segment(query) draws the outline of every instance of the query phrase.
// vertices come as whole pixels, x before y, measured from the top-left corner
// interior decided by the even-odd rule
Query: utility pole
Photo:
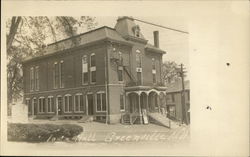
[[[187,119],[188,115],[187,117],[187,112],[185,100],[185,88],[184,79],[186,71],[182,70],[184,69],[183,64],[179,65],[181,66],[180,72],[179,73],[181,78],[182,84],[181,98],[182,106],[182,112],[185,113],[181,115],[183,115],[182,120],[183,123],[184,121],[187,125],[188,121]]]

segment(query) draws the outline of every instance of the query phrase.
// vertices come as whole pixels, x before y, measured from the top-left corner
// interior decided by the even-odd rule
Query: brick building
[[[165,52],[159,48],[159,35],[158,31],[154,31],[154,45],[149,44],[143,35],[138,25],[136,25],[132,17],[119,17],[114,29],[106,26],[53,43],[46,47],[46,52],[43,56],[27,58],[23,62],[24,86],[24,100],[28,106],[29,115],[35,118],[51,118],[56,117],[60,118],[75,117],[81,118],[88,116],[94,117],[95,120],[103,121],[106,120],[110,123],[119,123],[124,115],[129,115],[141,124],[142,122],[142,115],[151,112],[156,112],[160,111],[160,107],[166,104],[166,87],[162,86],[161,73],[162,57]]]
[[[187,120],[188,125],[190,122],[190,88],[189,81],[185,81],[184,84],[185,88],[184,93],[184,97],[185,109],[182,102],[182,87],[181,80],[178,80],[177,82],[171,83],[167,85],[166,96],[167,96],[166,109],[168,113],[168,117],[171,119],[178,120],[176,121],[184,122]],[[187,119],[184,118],[187,116]]]

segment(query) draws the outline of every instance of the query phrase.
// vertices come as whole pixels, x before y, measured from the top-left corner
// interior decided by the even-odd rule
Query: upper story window
[[[132,28],[135,36],[138,37],[140,37],[140,27],[137,25]]]
[[[152,58],[152,73],[153,79],[153,83],[156,83],[156,71],[155,58]]]
[[[64,70],[65,72],[64,67],[64,61],[62,61],[64,60],[60,61],[59,68],[59,84],[60,88],[63,88],[64,86]]]
[[[87,55],[84,55],[82,58],[82,84],[87,84],[88,82],[88,66]]]
[[[92,53],[90,57],[90,70],[91,76],[90,74],[91,78],[91,83],[95,83],[96,81],[96,58],[95,53]]]
[[[81,94],[76,94],[75,96],[75,100],[74,98],[75,102],[74,105],[75,103],[75,108],[74,108],[76,112],[83,112],[84,110],[84,106],[83,95]]]
[[[141,52],[138,50],[136,50],[136,62],[137,68],[141,68],[142,66],[142,61]]]
[[[119,61],[118,72],[118,81],[123,81],[123,68],[122,63],[123,61],[122,52],[117,53],[119,54],[119,59],[118,57]]]
[[[53,83],[54,81],[54,87],[55,89],[58,88],[58,84],[59,74],[59,68],[57,67],[59,67],[57,62],[54,63],[53,72],[54,78]]]
[[[140,85],[142,84],[142,59],[141,54],[139,50],[137,50],[136,53],[136,68],[137,80],[137,84]]]
[[[64,96],[64,111],[67,112],[72,112],[73,111],[72,96],[68,94]]]
[[[96,103],[96,110],[97,112],[106,111],[106,94],[104,93],[97,93],[96,100],[97,98]]]
[[[39,88],[39,66],[36,66],[35,69],[35,90],[37,90],[38,92]]]
[[[35,82],[34,77],[34,69],[32,66],[30,69],[30,90],[33,91],[34,89],[34,85],[35,87],[34,82]]]
[[[64,62],[63,60],[59,62],[60,63],[56,62],[54,63],[53,72],[53,81],[54,87],[55,89],[59,88],[63,88],[64,86],[64,70],[65,72],[64,67]]]

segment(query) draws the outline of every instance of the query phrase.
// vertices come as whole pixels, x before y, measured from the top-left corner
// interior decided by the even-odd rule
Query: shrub
[[[81,126],[73,124],[65,124],[61,125],[51,124],[27,124],[13,123],[9,123],[8,126],[8,140],[11,141],[17,141],[36,142],[45,142],[51,140],[52,138],[58,140],[64,140],[68,139],[71,140],[76,136],[80,134],[83,130]]]

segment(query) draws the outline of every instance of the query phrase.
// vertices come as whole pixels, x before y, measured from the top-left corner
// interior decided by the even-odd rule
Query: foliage
[[[21,62],[25,57],[30,56],[34,56],[43,55],[45,52],[46,43],[55,42],[61,39],[73,36],[84,31],[93,29],[97,24],[94,17],[83,16],[81,17],[69,17],[63,16],[51,17],[41,16],[27,17],[21,16],[23,17],[12,17],[8,19],[6,23],[7,31],[7,57],[8,63],[7,68],[8,90],[8,103],[12,102],[13,99],[17,99],[21,97],[23,89],[23,83],[22,66]]]
[[[51,124],[29,124],[13,123],[9,123],[8,126],[8,140],[11,141],[16,141],[35,142],[45,142],[52,141],[52,139],[57,140],[63,141],[66,140],[72,140],[84,130],[81,126],[72,124],[65,124],[61,125]]]
[[[165,82],[166,83],[170,83],[176,81],[178,78],[178,74],[179,70],[178,72],[179,69],[177,63],[173,61],[167,61],[163,63],[162,70],[162,77]]]

